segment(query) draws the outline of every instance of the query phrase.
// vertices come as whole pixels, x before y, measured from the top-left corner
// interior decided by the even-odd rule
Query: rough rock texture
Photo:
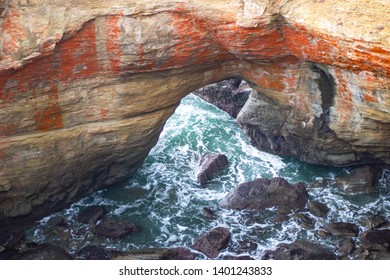
[[[98,223],[95,229],[96,233],[98,235],[110,238],[122,238],[132,233],[138,232],[140,228],[136,225],[127,221],[111,218],[104,218],[103,220]]]
[[[359,232],[359,228],[355,225],[350,223],[342,222],[336,222],[332,223],[328,223],[324,225],[324,229],[328,232],[334,236],[339,237],[353,237],[357,236]]]
[[[366,250],[381,251],[381,250],[388,251],[390,250],[390,232],[389,228],[384,230],[370,230],[362,233],[360,237],[360,246],[364,249]]]
[[[208,154],[203,155],[200,161],[200,168],[197,174],[197,180],[200,185],[204,185],[205,184],[210,180],[219,172],[226,168],[228,164],[228,160],[226,155],[222,154],[210,153],[206,153]]]
[[[60,209],[79,198],[133,174],[155,143],[165,122],[183,96],[202,86],[231,77],[239,77],[247,81],[255,90],[237,117],[239,122],[256,147],[280,154],[296,156],[306,161],[324,164],[341,165],[381,162],[389,162],[390,110],[390,25],[390,5],[388,0],[330,0],[322,1],[300,0],[207,0],[192,1],[120,0],[53,1],[44,0],[2,0],[0,6],[0,209],[1,231],[9,230],[14,225],[27,224],[48,213]]]
[[[318,244],[313,243],[308,241],[296,241],[290,244],[280,243],[274,251],[267,251],[262,258],[264,260],[332,260],[336,259],[336,255],[332,252]]]
[[[330,210],[326,205],[322,203],[317,201],[312,201],[310,199],[307,203],[307,205],[309,212],[313,215],[317,217],[323,218],[327,215]]]
[[[192,93],[200,97],[206,101],[214,105],[228,113],[231,117],[236,118],[238,114],[248,99],[251,92],[253,91],[246,82],[239,79],[229,79],[223,81],[205,86],[200,89]]]
[[[306,189],[303,183],[299,183],[294,185],[288,183],[284,178],[271,178],[273,179],[260,178],[250,182],[243,183],[234,188],[227,196],[222,199],[220,206],[224,208],[241,210],[245,209],[250,210],[260,210],[275,207],[291,210],[303,209],[309,197]]]
[[[94,225],[100,220],[104,217],[103,216],[107,214],[107,210],[102,206],[96,205],[92,206],[89,206],[79,213],[76,219],[80,222],[82,223]]]
[[[220,227],[216,227],[207,232],[203,233],[194,243],[193,248],[204,254],[209,258],[216,258],[221,250],[225,248],[230,240],[231,234],[227,228]]]
[[[191,260],[195,259],[195,255],[187,248],[179,247],[177,248],[169,248],[171,249],[163,248],[159,248],[143,249],[120,253],[112,259],[115,260]]]
[[[355,168],[351,173],[344,176],[335,178],[334,183],[342,192],[352,194],[357,193],[370,192],[377,191],[377,183],[380,176],[380,172],[372,167],[366,165],[366,166]]]

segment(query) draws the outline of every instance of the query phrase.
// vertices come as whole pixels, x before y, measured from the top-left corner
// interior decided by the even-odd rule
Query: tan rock
[[[156,142],[164,124],[182,97],[201,86],[232,76],[241,76],[262,94],[254,95],[239,117],[240,123],[247,133],[263,135],[260,148],[283,154],[295,155],[307,161],[325,164],[342,165],[382,161],[389,164],[390,108],[390,3],[386,0],[316,0],[203,0],[195,1],[113,0],[59,1],[37,0],[2,0],[0,5],[0,218],[4,231],[8,226],[40,217],[100,188],[105,187],[133,173]],[[274,108],[283,113],[277,122],[268,125],[263,123],[248,131],[248,125],[259,121],[251,117],[255,107]]]

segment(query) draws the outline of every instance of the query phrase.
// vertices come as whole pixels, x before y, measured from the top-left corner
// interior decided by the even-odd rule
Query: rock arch
[[[259,147],[276,153],[297,156],[307,161],[323,164],[344,165],[389,161],[390,116],[389,112],[390,54],[388,3],[360,1],[364,10],[355,11],[356,1],[339,6],[336,0],[310,2],[302,0],[279,1],[275,0],[167,1],[85,1],[76,5],[68,1],[52,3],[45,0],[18,1],[8,0],[2,7],[0,43],[0,218],[3,230],[22,222],[26,223],[65,206],[82,196],[109,185],[131,174],[137,169],[156,142],[166,120],[173,112],[182,97],[201,86],[233,76],[244,78],[259,93],[253,95],[238,117],[246,133],[253,136]],[[354,24],[338,20],[354,17]],[[330,109],[326,119],[320,116]],[[272,110],[279,113],[273,119]],[[339,16],[334,17],[330,10]]]

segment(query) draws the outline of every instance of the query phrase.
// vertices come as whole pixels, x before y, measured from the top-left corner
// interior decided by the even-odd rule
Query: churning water
[[[331,210],[325,219],[312,217],[315,221],[315,227],[309,230],[302,228],[292,216],[288,221],[274,223],[275,209],[260,211],[236,211],[219,208],[219,201],[236,185],[256,178],[282,176],[291,183],[301,182],[310,183],[322,178],[331,179],[338,175],[347,173],[349,169],[342,169],[311,165],[291,158],[284,158],[259,151],[252,147],[235,122],[227,114],[193,95],[184,98],[174,114],[168,121],[157,145],[153,149],[138,172],[123,185],[100,191],[73,204],[70,208],[43,219],[34,227],[29,230],[28,242],[51,243],[67,248],[70,252],[74,252],[87,245],[98,245],[106,248],[124,251],[145,248],[164,248],[183,246],[190,248],[200,234],[217,226],[227,227],[233,235],[228,247],[221,253],[220,258],[226,255],[250,255],[256,258],[261,258],[265,250],[272,249],[281,242],[290,243],[297,239],[314,241],[332,249],[338,243],[330,238],[324,240],[318,236],[318,231],[324,223],[340,221],[355,223],[364,231],[364,220],[368,214],[381,214],[388,215],[390,208],[390,171],[384,171],[380,183],[379,191],[371,194],[350,196],[341,194],[338,189],[330,185],[320,188],[308,188],[310,198],[325,203]],[[140,226],[141,231],[120,240],[113,240],[95,236],[90,225],[78,223],[75,218],[80,211],[89,205],[103,205],[109,212],[109,216],[128,220]],[[229,167],[203,188],[198,185],[195,177],[199,159],[206,152],[225,153],[229,160]],[[215,210],[215,218],[211,219],[201,214],[204,206]],[[59,219],[64,219],[70,230],[64,231],[55,230]]]

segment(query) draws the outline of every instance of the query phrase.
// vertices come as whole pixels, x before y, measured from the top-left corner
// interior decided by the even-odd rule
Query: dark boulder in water
[[[200,169],[197,175],[197,180],[200,185],[204,185],[205,184],[214,177],[217,173],[221,171],[228,166],[228,160],[226,156],[227,155],[222,154],[210,153],[205,153],[207,154],[203,155],[200,161]]]
[[[241,210],[245,209],[250,210],[261,210],[273,207],[280,207],[293,210],[303,209],[305,206],[309,196],[303,183],[298,183],[293,185],[288,183],[285,179],[277,177],[271,179],[263,178],[257,179],[253,181],[240,184],[235,188],[222,200],[220,204],[222,208]]]
[[[272,251],[267,251],[262,258],[264,260],[332,260],[336,259],[336,255],[332,252],[318,244],[306,241],[296,241],[290,244],[286,244],[282,243],[278,245],[276,249]]]
[[[370,230],[362,233],[360,237],[360,245],[363,249],[373,251],[388,251],[390,248],[390,232],[389,228],[384,230]]]
[[[106,209],[102,206],[94,205],[86,208],[80,212],[76,219],[78,221],[82,223],[94,225],[106,215],[107,213]]]
[[[345,257],[350,255],[353,251],[355,248],[355,243],[353,239],[353,238],[350,237],[343,240],[338,243],[337,248],[341,255]]]
[[[226,247],[230,239],[231,235],[227,228],[220,227],[216,227],[207,232],[203,233],[195,242],[193,246],[194,249],[204,254],[210,258],[216,258],[221,250]]]
[[[327,215],[330,210],[326,205],[320,202],[314,201],[308,201],[307,206],[311,214],[317,217],[323,218]]]
[[[146,249],[134,250],[126,252],[122,252],[113,258],[115,260],[191,260],[195,259],[195,255],[187,248],[181,247],[176,248],[150,248]]]
[[[109,218],[105,218],[99,223],[97,225],[95,229],[96,234],[102,236],[112,238],[122,238],[132,233],[135,233],[139,231],[139,227],[133,223],[124,220]]]
[[[325,224],[323,228],[332,235],[338,237],[355,237],[357,236],[359,232],[359,227],[351,223],[339,222],[335,222],[333,223],[329,223]]]
[[[380,171],[370,166],[366,165],[366,166],[356,168],[350,172],[350,174],[343,176],[335,178],[334,184],[339,188],[342,192],[352,194],[356,193],[360,193],[373,192],[378,190],[376,185],[381,173]]]

